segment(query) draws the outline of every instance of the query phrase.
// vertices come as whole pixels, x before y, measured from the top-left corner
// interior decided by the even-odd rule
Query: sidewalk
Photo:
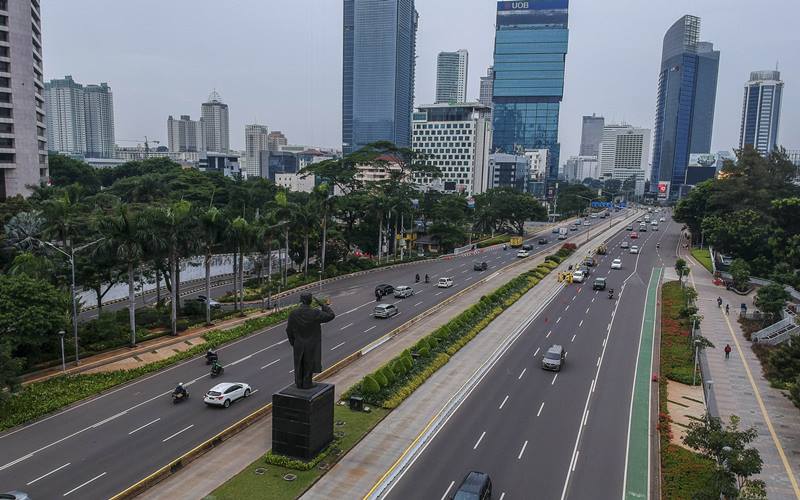
[[[683,255],[691,269],[689,280],[698,292],[697,307],[702,318],[701,333],[715,345],[715,349],[706,349],[704,353],[709,371],[703,383],[711,385],[720,417],[726,422],[732,414],[741,417],[740,429],[755,427],[759,434],[753,445],[760,453],[763,463],[763,470],[760,478],[766,482],[768,497],[772,499],[800,498],[797,480],[800,474],[800,412],[780,390],[772,388],[762,374],[761,365],[744,336],[737,320],[740,304],[745,302],[750,310],[755,309],[752,302],[755,295],[741,296],[713,284],[711,274],[689,255]],[[726,344],[730,344],[732,348],[730,359],[725,360],[723,350]],[[730,304],[730,315],[725,315],[724,304]],[[724,299],[722,308],[717,307],[717,297]]]

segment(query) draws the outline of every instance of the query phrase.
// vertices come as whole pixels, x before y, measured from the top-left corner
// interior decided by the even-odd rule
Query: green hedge
[[[209,348],[215,348],[221,345],[283,321],[287,318],[290,308],[271,315],[248,320],[243,324],[228,330],[214,330],[202,335],[206,342],[176,354],[166,359],[131,369],[97,373],[68,375],[57,376],[40,382],[29,384],[0,404],[0,431],[26,423],[71,404],[147,374],[155,372],[185,359],[200,355]]]
[[[449,361],[454,354],[476,336],[498,316],[538,283],[552,269],[545,264],[535,270],[526,272],[514,278],[489,294],[484,296],[475,304],[416,343],[410,350],[406,350],[371,374],[367,375],[359,382],[345,392],[341,398],[347,399],[351,393],[361,394],[367,403],[385,408],[396,408],[434,373]],[[561,248],[559,258],[571,254],[573,250]],[[393,376],[387,377],[387,372]]]
[[[311,470],[315,467],[335,449],[339,447],[340,439],[334,439],[324,450],[311,460],[307,462],[299,459],[294,459],[283,455],[275,454],[270,449],[265,455],[264,460],[267,464],[296,470],[305,471]]]
[[[476,244],[478,248],[483,248],[503,243],[509,243],[511,236],[503,234],[505,235],[500,235],[481,241]]]
[[[675,280],[662,284],[661,321],[661,331],[662,345],[661,350],[662,374],[670,379],[684,384],[691,385],[693,381],[694,361],[693,357],[694,353],[690,337],[691,324],[688,318],[681,314],[687,301],[684,288]],[[700,377],[695,377],[695,384],[701,384]]]

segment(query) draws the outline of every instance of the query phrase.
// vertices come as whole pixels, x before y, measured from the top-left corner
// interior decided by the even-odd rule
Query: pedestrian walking
[[[719,298],[718,296],[717,300],[718,308],[721,308],[723,301],[720,296]]]
[[[727,304],[726,303],[725,310],[726,315],[729,315],[729,306],[731,305]]]
[[[727,343],[724,349],[725,357],[725,359],[729,359],[730,354],[731,350],[732,350],[730,345],[728,344]]]

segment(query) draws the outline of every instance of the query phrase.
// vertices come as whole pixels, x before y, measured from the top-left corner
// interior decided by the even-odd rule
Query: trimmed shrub
[[[367,395],[372,394],[376,394],[380,392],[381,386],[372,375],[366,375],[361,384],[361,388],[363,392]]]
[[[425,345],[418,350],[418,354],[423,357],[427,357],[429,356],[431,351],[429,346]]]
[[[377,370],[372,376],[374,379],[379,385],[381,389],[388,387],[389,383],[387,377],[383,374],[382,370]]]
[[[388,383],[387,386],[392,384],[395,382],[396,378],[394,373],[390,365],[386,365],[388,366],[385,366],[380,370],[382,374],[386,379]]]

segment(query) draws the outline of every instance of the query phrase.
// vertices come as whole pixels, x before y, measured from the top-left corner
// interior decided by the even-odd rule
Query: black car
[[[394,288],[392,285],[386,284],[381,284],[376,286],[375,291],[376,295],[380,294],[381,296],[385,296],[390,295],[394,292]]]
[[[522,250],[526,250],[529,251],[533,250],[533,246],[530,244],[525,244],[521,246]]]
[[[487,500],[491,499],[492,493],[492,483],[488,474],[477,471],[471,471],[465,477],[451,499],[466,500]]]
[[[541,245],[543,245],[548,243],[548,239],[546,238],[541,238],[538,240],[538,244]]]
[[[487,270],[488,266],[487,262],[475,262],[473,266],[473,270],[478,271],[483,271]]]
[[[606,288],[606,278],[604,277],[599,277],[594,280],[592,287],[593,290],[605,290]]]

